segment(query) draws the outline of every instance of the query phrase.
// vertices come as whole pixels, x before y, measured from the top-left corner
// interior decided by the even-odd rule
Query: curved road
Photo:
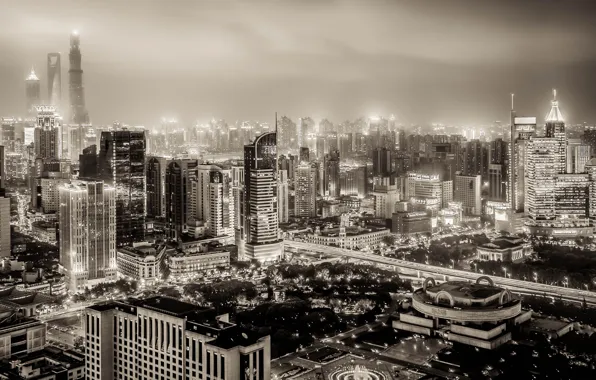
[[[440,275],[458,279],[475,280],[481,275],[477,273],[435,266],[386,257],[378,255],[329,246],[288,240],[284,240],[284,248],[291,248],[316,254],[321,254],[339,256],[360,260],[369,261],[415,271],[432,275]],[[581,302],[585,299],[588,304],[596,305],[596,292],[582,290],[557,286],[490,275],[482,275],[491,278],[495,284],[502,286],[511,290],[521,290],[525,292],[540,295],[545,294],[556,296],[560,296],[564,299]]]

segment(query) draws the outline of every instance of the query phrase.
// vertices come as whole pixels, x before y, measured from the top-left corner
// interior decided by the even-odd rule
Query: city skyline
[[[134,11],[144,17],[129,18],[126,6],[112,2],[81,5],[62,0],[62,7],[23,2],[8,9],[9,21],[0,27],[15,30],[27,25],[16,39],[9,33],[1,33],[0,45],[6,53],[0,78],[10,90],[0,95],[0,114],[8,116],[23,112],[25,99],[7,94],[24,92],[24,79],[33,65],[44,87],[47,83],[44,60],[49,52],[60,51],[66,55],[69,31],[79,29],[83,38],[87,105],[94,124],[109,124],[116,120],[133,125],[157,126],[162,116],[175,117],[187,123],[221,117],[229,121],[255,119],[269,122],[274,111],[293,116],[310,115],[317,120],[328,118],[336,123],[361,116],[395,114],[399,123],[410,124],[441,122],[464,125],[506,121],[509,108],[508,93],[516,92],[516,107],[520,114],[534,115],[541,122],[546,115],[542,115],[551,88],[557,88],[568,123],[594,122],[596,116],[588,103],[596,91],[589,85],[596,59],[589,46],[595,29],[581,11],[586,2],[575,2],[576,7],[564,7],[562,3],[536,1],[487,3],[464,7],[464,1],[433,3],[378,2],[366,8],[357,2],[277,3],[256,2],[250,7],[239,2],[188,4],[182,7],[165,7],[156,1]],[[531,19],[543,20],[533,26],[525,21]],[[59,10],[69,6],[68,15]]]

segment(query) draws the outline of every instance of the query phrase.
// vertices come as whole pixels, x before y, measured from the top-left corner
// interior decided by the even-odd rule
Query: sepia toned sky
[[[373,114],[394,115],[403,123],[444,122],[462,124],[484,123],[508,119],[509,93],[515,92],[518,113],[544,117],[548,111],[552,88],[557,88],[562,112],[570,122],[596,122],[596,24],[593,20],[596,4],[590,0],[432,0],[400,1],[367,0],[355,1],[309,0],[230,1],[222,0],[36,1],[26,0],[0,0],[0,116],[16,115],[24,111],[24,79],[33,65],[42,81],[42,96],[47,95],[45,60],[48,52],[62,51],[63,102],[67,103],[69,34],[74,28],[80,32],[87,108],[94,124],[106,124],[116,120],[135,125],[155,125],[162,116],[175,117],[185,122],[223,118],[231,122],[240,119],[255,119],[272,122],[274,111],[293,117],[310,116],[316,119],[326,117],[335,122]]]

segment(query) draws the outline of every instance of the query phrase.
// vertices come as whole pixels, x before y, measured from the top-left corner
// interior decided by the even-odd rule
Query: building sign
[[[56,107],[51,105],[36,105],[38,106],[34,106],[37,112],[40,113],[52,113],[56,111]]]

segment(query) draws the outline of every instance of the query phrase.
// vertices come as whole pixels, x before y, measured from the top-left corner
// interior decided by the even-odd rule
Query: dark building
[[[165,216],[165,179],[167,162],[165,158],[159,157],[150,157],[147,163],[146,172],[147,200],[147,218],[156,218]]]
[[[388,176],[392,171],[392,151],[384,147],[382,148],[378,148],[373,151],[373,176]]]
[[[182,234],[186,229],[187,222],[190,216],[191,188],[191,181],[197,179],[197,168],[198,164],[197,160],[186,159],[188,160],[174,160],[167,165],[165,180],[165,215],[166,229],[169,239],[176,241],[181,238]]]
[[[463,166],[463,175],[480,175],[484,181],[488,176],[489,154],[489,150],[487,144],[475,139],[467,142],[465,146]]]
[[[89,119],[85,104],[83,81],[83,71],[81,66],[80,38],[76,30],[71,34],[70,43],[70,49],[69,58],[70,62],[69,77],[70,116],[71,122],[75,124],[85,124],[89,123]]]
[[[585,145],[589,145],[590,147],[591,156],[594,157],[596,154],[596,126],[586,126],[584,130],[584,132],[581,138],[582,144]]]
[[[144,131],[115,130],[102,132],[98,161],[99,175],[106,183],[116,187],[116,206],[117,246],[123,246],[144,240],[146,182],[145,177],[145,135]]]
[[[300,162],[308,162],[310,161],[310,157],[309,148],[307,147],[301,147],[300,150]]]
[[[431,219],[426,211],[400,211],[392,214],[392,233],[396,233],[404,235],[426,234],[430,234],[432,231]]]
[[[83,178],[92,179],[98,177],[98,166],[97,145],[94,144],[88,147],[84,148],[82,153],[79,157],[79,178]]]
[[[340,196],[340,154],[338,150],[328,153],[330,154],[325,155],[324,164],[323,184],[324,194],[330,197],[336,198]]]

